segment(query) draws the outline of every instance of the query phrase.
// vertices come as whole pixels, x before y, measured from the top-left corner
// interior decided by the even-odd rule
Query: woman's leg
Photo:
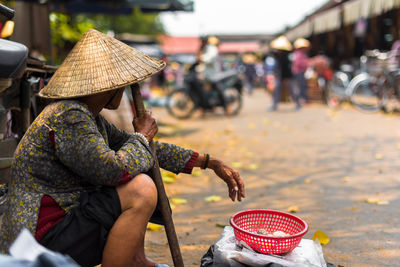
[[[304,72],[301,72],[296,74],[296,79],[297,79],[300,91],[300,97],[305,101],[309,100],[308,99],[307,92],[307,82],[305,78]]]
[[[155,266],[155,263],[146,258],[144,252],[144,242],[146,227],[149,220],[157,204],[157,190],[151,178],[144,174],[140,174],[126,184],[117,187],[117,192],[120,198],[122,214],[118,217],[109,234],[107,240],[103,253],[102,267],[136,266]]]
[[[280,77],[278,76],[276,76],[275,85],[273,93],[273,103],[269,110],[272,111],[276,110],[280,101],[281,97],[282,89],[282,85],[283,83]]]

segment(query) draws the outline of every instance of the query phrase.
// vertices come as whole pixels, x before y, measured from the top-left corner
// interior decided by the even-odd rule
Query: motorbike
[[[43,99],[36,97],[39,90],[44,87],[47,81],[58,67],[48,65],[44,62],[28,56],[29,52],[27,47],[20,43],[4,39],[0,39],[0,212],[3,205],[7,200],[7,186],[13,155],[19,141],[32,122],[41,111],[47,103]],[[0,5],[0,17],[3,16],[8,20],[12,20],[15,11],[1,4]]]
[[[169,114],[179,119],[189,119],[197,110],[202,109],[204,112],[209,111],[215,111],[216,108],[221,107],[225,110],[225,114],[230,116],[237,115],[240,111],[242,107],[242,98],[243,84],[238,72],[234,69],[222,72],[217,74],[211,79],[206,80],[202,72],[198,70],[199,64],[195,63],[189,68],[184,80],[184,85],[173,90],[168,94],[166,106]]]

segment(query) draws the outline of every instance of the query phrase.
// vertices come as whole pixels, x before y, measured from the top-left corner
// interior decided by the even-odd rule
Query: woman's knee
[[[123,211],[130,208],[145,208],[154,209],[157,203],[157,190],[152,178],[145,174],[140,174],[135,176],[132,180],[125,184],[117,187],[117,191],[120,198],[121,203],[121,207]]]

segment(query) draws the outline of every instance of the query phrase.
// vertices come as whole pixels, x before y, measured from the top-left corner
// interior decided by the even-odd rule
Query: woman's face
[[[106,105],[105,108],[107,109],[114,110],[118,108],[120,104],[123,94],[125,87],[118,89],[108,92],[110,97],[110,99]]]

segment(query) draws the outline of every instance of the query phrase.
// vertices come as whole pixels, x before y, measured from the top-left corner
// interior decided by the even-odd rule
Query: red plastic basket
[[[302,238],[308,232],[308,224],[303,220],[298,217],[288,213],[271,210],[249,210],[245,211],[239,212],[231,216],[230,223],[233,228],[235,236],[238,241],[243,241],[255,251],[265,254],[275,254],[280,255],[291,251],[298,246]],[[259,234],[256,231],[260,229],[265,229],[267,232],[272,233],[276,231],[282,231],[288,234],[290,236],[284,237],[276,237]]]

